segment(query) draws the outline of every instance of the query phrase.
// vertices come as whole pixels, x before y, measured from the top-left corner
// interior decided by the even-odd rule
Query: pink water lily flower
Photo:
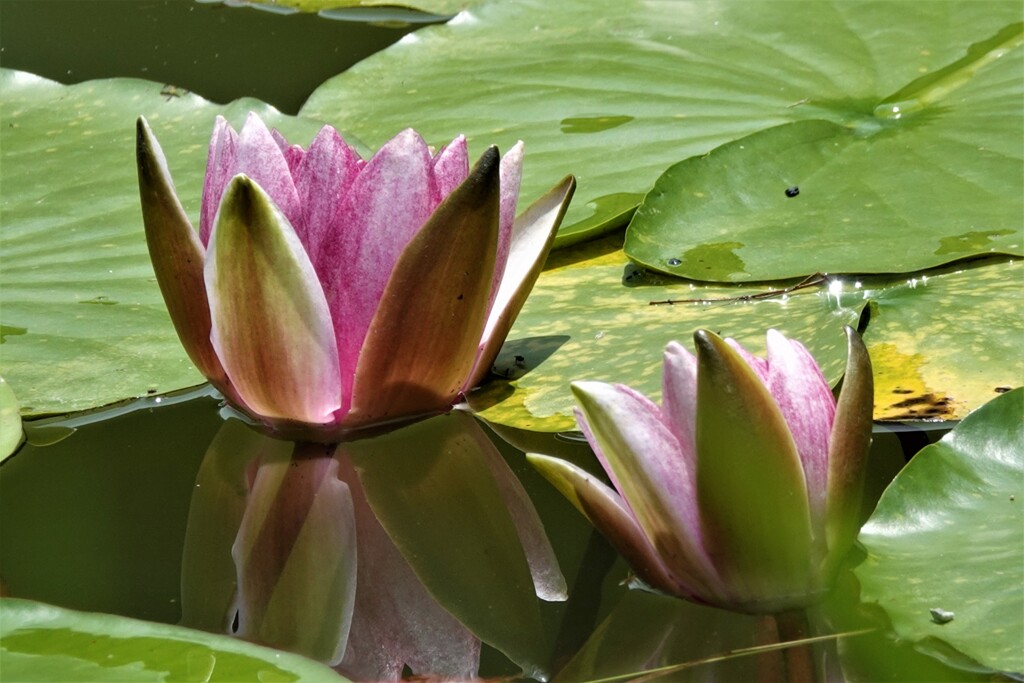
[[[233,404],[283,438],[335,442],[373,428],[445,411],[485,376],[542,267],[576,183],[570,175],[516,218],[523,150],[520,142],[502,158],[492,146],[470,171],[465,137],[459,137],[435,154],[414,130],[402,131],[365,162],[331,126],[325,126],[306,149],[291,144],[251,113],[240,132],[218,117],[211,140],[197,233],[178,200],[161,148],[144,118],[137,121],[137,156],[144,225],[154,269],[176,330],[193,363]]]
[[[647,587],[703,603],[749,613],[773,613],[806,607],[828,591],[838,565],[856,536],[866,454],[870,444],[873,386],[869,357],[858,334],[847,327],[848,362],[838,403],[814,360],[803,345],[773,330],[767,334],[767,359],[754,357],[732,340],[723,340],[707,330],[695,332],[696,356],[673,341],[665,351],[661,407],[629,387],[590,381],[573,383],[578,423],[614,487],[567,461],[540,455],[530,455],[531,462],[610,539]]]

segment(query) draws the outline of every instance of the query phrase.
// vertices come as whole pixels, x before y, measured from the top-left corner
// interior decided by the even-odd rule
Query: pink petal
[[[261,119],[254,113],[250,113],[239,135],[235,170],[232,175],[241,173],[250,177],[267,193],[293,226],[302,226],[302,211],[290,168],[281,149]]]
[[[345,277],[346,264],[335,261],[329,263],[322,258],[323,244],[328,241],[340,239],[346,228],[340,221],[341,206],[345,196],[361,169],[363,162],[359,156],[331,126],[324,126],[313,140],[297,171],[296,187],[303,211],[303,229],[298,233],[322,283]]]
[[[294,144],[290,144],[284,136],[275,128],[270,131],[274,140],[278,145],[283,155],[288,166],[294,181],[297,179],[297,170],[301,162],[305,155],[305,152],[300,145]]]
[[[499,239],[495,263],[495,272],[491,287],[491,294],[488,304],[488,311],[490,311],[498,291],[499,286],[503,279],[513,238],[513,230],[521,180],[524,148],[521,140],[501,158],[501,205]]]
[[[829,440],[836,408],[836,403],[830,388],[814,359],[803,345],[797,341],[788,339],[776,330],[769,330],[767,334],[768,372],[767,386],[782,412],[795,443],[802,464],[807,485],[811,516],[814,522],[816,538],[822,539],[825,508]]]
[[[754,355],[748,351],[734,339],[730,338],[725,338],[725,343],[738,352],[744,360],[755,372],[760,379],[767,385],[768,373],[768,360]]]
[[[231,177],[235,174],[238,137],[234,130],[223,117],[217,115],[209,147],[207,165],[202,196],[200,219],[200,240],[205,247],[208,243],[214,220],[224,189]]]
[[[572,463],[561,459],[537,454],[528,454],[527,459],[600,531],[626,560],[639,577],[650,586],[671,594],[693,596],[693,592],[681,584],[664,563],[621,497],[595,477]]]
[[[396,262],[409,242],[433,212],[431,180],[432,161],[426,144],[413,130],[405,130],[383,146],[364,167],[351,185],[341,209],[338,224],[344,227],[344,232],[321,245],[320,272],[339,274],[323,283],[333,317],[344,386],[350,388],[365,337]],[[350,395],[345,395],[342,410],[348,411]]]
[[[623,385],[611,385],[599,382],[573,382],[572,390],[582,409],[593,437],[605,457],[620,493],[627,501],[637,520],[667,566],[686,585],[703,587],[707,600],[712,601],[721,596],[718,578],[703,547],[700,513],[697,504],[694,468],[683,455],[679,443],[666,425],[659,408],[642,395]]]
[[[433,162],[433,170],[435,181],[435,201],[439,203],[467,178],[469,171],[469,164],[468,151],[465,137],[460,135],[434,157]]]
[[[680,445],[682,453],[689,461],[691,468],[695,468],[696,439],[695,435],[697,379],[697,360],[695,355],[676,342],[670,342],[665,349],[662,392],[663,412],[667,424],[672,431]]]

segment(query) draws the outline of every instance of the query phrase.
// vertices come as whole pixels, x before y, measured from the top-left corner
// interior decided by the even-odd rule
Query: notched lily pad
[[[822,120],[844,125],[860,119],[882,122],[873,115],[876,105],[926,76],[956,64],[976,42],[989,54],[1008,41],[1000,32],[1021,19],[1019,3],[890,3],[798,2],[785,5],[727,0],[711,3],[637,3],[614,0],[525,1],[484,3],[445,25],[425,28],[320,86],[301,112],[342,125],[377,145],[408,124],[439,140],[463,133],[475,141],[507,147],[522,138],[527,150],[522,199],[530,202],[568,172],[578,175],[579,186],[562,228],[563,235],[595,235],[629,218],[620,205],[600,207],[600,200],[614,194],[645,194],[668,166],[764,130],[797,121]],[[903,159],[879,161],[877,170],[866,157],[840,177],[851,196],[839,206],[854,220],[864,204],[894,184],[900,198],[921,215],[904,217],[911,225],[924,224],[932,214],[928,201],[912,194],[938,181],[927,195],[960,202],[971,180],[977,185],[969,206],[983,205],[987,197],[1000,197],[1000,210],[1011,211],[1020,198],[1020,49],[984,66],[948,99],[930,123],[921,115],[894,122],[914,135],[894,137],[882,147]],[[739,240],[753,249],[754,240],[708,236],[689,224],[681,242],[666,242],[663,259],[700,244]],[[915,252],[930,253],[939,248],[938,239],[977,230],[1003,230],[1005,225],[947,228]],[[751,281],[793,275],[750,271],[758,263],[741,254]],[[828,224],[814,229],[826,240],[844,226]],[[885,173],[920,168],[927,172],[895,178]],[[776,240],[765,236],[770,253],[780,252]],[[812,183],[811,202],[823,186]],[[876,256],[890,247],[873,245]],[[789,182],[803,187],[804,177]],[[796,201],[807,204],[804,190]]]

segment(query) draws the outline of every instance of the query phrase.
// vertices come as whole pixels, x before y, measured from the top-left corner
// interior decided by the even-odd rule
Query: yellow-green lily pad
[[[846,347],[841,327],[857,324],[865,299],[844,304],[829,294],[823,283],[786,291],[800,282],[735,286],[711,285],[668,277],[633,267],[620,249],[621,237],[614,235],[554,254],[518,318],[493,368],[498,378],[470,396],[470,404],[489,422],[530,430],[550,432],[576,429],[569,383],[581,379],[624,383],[654,398],[660,396],[662,356],[666,343],[675,339],[692,348],[692,332],[703,327],[736,339],[754,352],[764,353],[766,329],[775,328],[805,344],[831,380],[837,380],[844,370]]]
[[[993,398],[1024,384],[1024,359],[1021,343],[1024,338],[1024,267],[1019,260],[998,260],[964,265],[890,280],[888,284],[874,285],[866,279],[857,297],[868,296],[874,301],[871,320],[864,335],[875,371],[875,419],[910,420],[961,419]]]

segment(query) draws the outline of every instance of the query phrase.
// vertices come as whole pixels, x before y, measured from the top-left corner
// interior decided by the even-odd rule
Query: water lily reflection
[[[204,460],[192,502],[183,568],[183,620],[188,626],[236,632],[240,637],[314,657],[359,680],[396,680],[406,666],[418,673],[465,679],[476,675],[481,637],[532,673],[540,673],[538,647],[530,641],[541,629],[536,598],[565,599],[565,584],[531,503],[507,465],[472,417],[458,411],[398,430],[384,437],[348,443],[339,448],[306,442],[294,445],[262,436],[234,421],[226,423]],[[504,605],[499,620],[484,604]],[[474,599],[483,590],[490,600]]]

